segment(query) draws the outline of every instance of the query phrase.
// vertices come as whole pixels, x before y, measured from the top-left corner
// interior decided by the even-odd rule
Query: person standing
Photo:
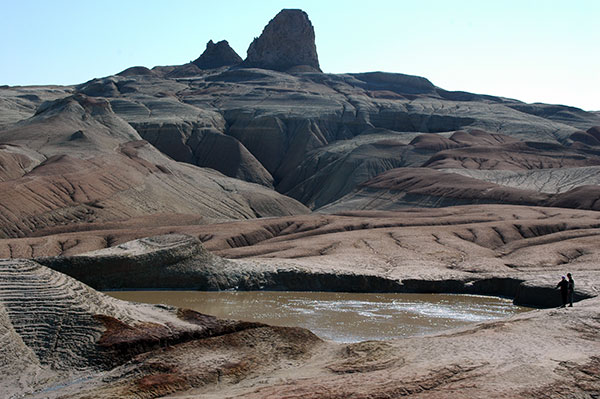
[[[572,307],[573,305],[574,291],[574,281],[572,277],[571,273],[567,273],[568,283],[568,297],[569,307]]]
[[[560,289],[562,304],[560,307],[563,308],[566,306],[567,302],[568,292],[568,288],[569,284],[565,276],[562,276],[561,281],[557,284],[556,288],[560,288]]]

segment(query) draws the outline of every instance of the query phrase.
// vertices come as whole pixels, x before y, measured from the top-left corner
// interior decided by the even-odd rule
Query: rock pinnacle
[[[205,51],[192,63],[202,69],[207,69],[216,68],[224,66],[236,65],[242,62],[242,58],[231,48],[226,40],[219,41],[215,44],[211,39],[207,44]]]
[[[312,70],[321,71],[316,50],[314,29],[306,13],[298,9],[284,9],[273,18],[264,29],[261,35],[250,44],[244,66],[249,67],[254,67],[284,71],[300,67],[305,70]]]

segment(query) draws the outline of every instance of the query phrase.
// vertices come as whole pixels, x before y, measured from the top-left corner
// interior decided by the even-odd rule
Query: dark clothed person
[[[561,281],[557,284],[556,288],[560,288],[561,299],[562,301],[562,306],[560,307],[565,307],[567,303],[568,292],[568,288],[569,284],[565,277],[563,275]]]
[[[568,280],[568,297],[569,307],[572,307],[573,305],[574,291],[574,281],[571,274],[569,273],[567,274]]]

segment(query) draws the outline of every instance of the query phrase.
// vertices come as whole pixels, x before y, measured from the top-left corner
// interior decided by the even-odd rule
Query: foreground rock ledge
[[[110,298],[69,277],[31,261],[5,260],[0,263],[0,337],[1,341],[0,386],[7,397],[56,398],[164,397],[172,393],[192,398],[349,398],[383,398],[407,396],[417,398],[474,397],[507,398],[592,397],[600,391],[600,300],[595,298],[582,301],[573,308],[531,311],[506,320],[484,323],[435,335],[384,342],[373,341],[347,345],[324,342],[306,330],[227,321],[183,309],[129,303]]]
[[[179,234],[169,234],[135,240],[113,247],[72,256],[38,258],[37,262],[75,278],[99,290],[180,289],[209,291],[216,290],[271,290],[304,291],[372,292],[411,293],[446,293],[491,295],[513,298],[515,304],[542,308],[560,306],[560,299],[556,292],[554,281],[545,275],[525,276],[488,273],[477,276],[459,276],[448,278],[433,275],[428,278],[409,278],[397,280],[381,275],[356,272],[321,271],[298,267],[274,267],[264,263],[229,260],[211,254],[196,237]],[[578,301],[596,296],[595,287],[590,286],[585,279],[582,285],[578,283],[574,299]]]
[[[438,292],[495,295],[514,298],[516,303],[536,307],[557,307],[561,298],[554,286],[567,271],[573,273],[576,281],[576,300],[594,297],[600,290],[600,249],[597,244],[600,233],[600,213],[591,211],[519,206],[480,205],[431,209],[415,208],[399,212],[377,211],[354,211],[336,215],[312,214],[205,225],[173,225],[133,228],[98,225],[88,230],[43,237],[0,241],[0,249],[8,253],[36,253],[45,248],[68,256],[37,258],[38,262],[76,278],[97,289],[187,289],[216,290],[220,289],[375,292]],[[168,231],[183,233],[159,236],[128,242],[132,238]],[[108,237],[114,246],[95,252],[84,251],[108,243]]]

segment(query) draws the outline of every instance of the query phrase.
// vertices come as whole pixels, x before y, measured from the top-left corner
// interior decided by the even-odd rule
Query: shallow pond
[[[117,298],[135,302],[160,303],[191,309],[222,318],[264,322],[268,324],[284,326],[300,326],[309,329],[322,338],[340,342],[355,342],[367,340],[384,340],[435,333],[448,329],[488,320],[504,318],[530,309],[513,305],[511,300],[495,297],[446,294],[379,294],[316,292],[225,291],[215,292],[189,291],[113,291],[105,293]]]

